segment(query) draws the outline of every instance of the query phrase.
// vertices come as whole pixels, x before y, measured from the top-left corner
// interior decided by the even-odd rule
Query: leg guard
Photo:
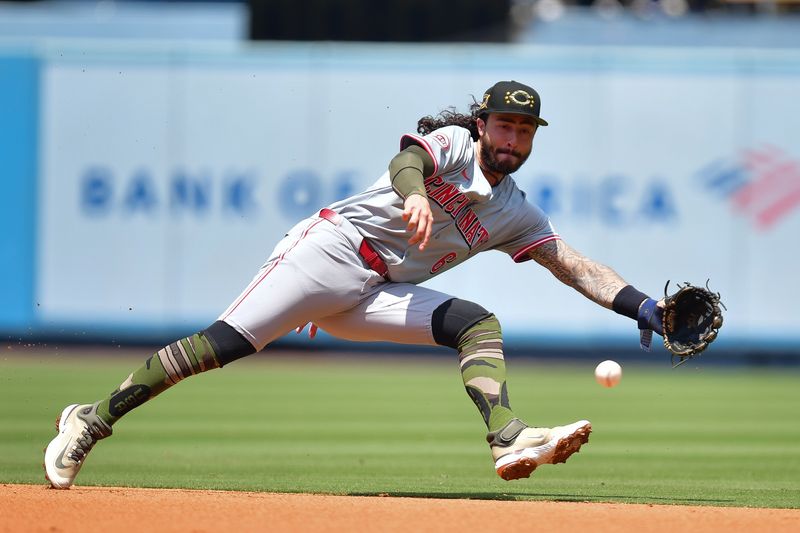
[[[445,302],[435,309],[432,315],[432,333],[437,344],[458,349],[460,340],[465,331],[472,326],[491,315],[488,311],[479,305],[469,301],[454,298]]]
[[[230,325],[223,321],[218,320],[202,332],[211,345],[220,367],[233,361],[257,352],[254,346]]]

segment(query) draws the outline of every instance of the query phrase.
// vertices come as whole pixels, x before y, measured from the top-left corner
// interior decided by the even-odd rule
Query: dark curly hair
[[[436,116],[424,116],[418,120],[417,130],[420,134],[425,135],[437,129],[444,127],[453,125],[463,127],[470,131],[473,140],[478,140],[478,131],[476,121],[479,115],[478,112],[480,105],[473,97],[473,102],[469,105],[470,115],[458,113],[454,107],[443,110]]]

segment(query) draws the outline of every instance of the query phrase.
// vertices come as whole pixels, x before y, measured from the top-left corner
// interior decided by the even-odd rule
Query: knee
[[[253,345],[231,326],[225,322],[221,321],[217,321],[201,332],[209,341],[214,351],[220,366],[224,365],[238,359],[252,354],[257,351]]]
[[[432,314],[432,333],[437,344],[458,349],[461,338],[466,331],[479,322],[480,322],[494,315],[479,305],[469,301],[454,298],[440,305]],[[499,322],[497,326],[499,334]]]

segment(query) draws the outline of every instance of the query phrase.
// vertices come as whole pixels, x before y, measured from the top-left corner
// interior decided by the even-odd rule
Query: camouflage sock
[[[468,328],[461,336],[458,347],[461,373],[467,392],[478,408],[489,431],[496,431],[505,426],[515,416],[510,408],[506,384],[506,372],[502,347],[502,335],[499,322],[493,314]]]
[[[129,375],[122,384],[98,404],[97,415],[108,424],[113,424],[126,413],[144,403],[185,378],[205,371],[221,367],[212,346],[203,333],[199,333],[170,344],[149,358],[144,365]]]

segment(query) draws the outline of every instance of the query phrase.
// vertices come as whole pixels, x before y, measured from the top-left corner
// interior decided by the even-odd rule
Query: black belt
[[[388,279],[388,268],[384,261],[374,249],[367,239],[363,238],[358,251],[359,255],[362,257],[369,267],[383,277]],[[336,225],[340,225],[342,216],[332,210],[324,207],[319,213],[320,217],[327,220]]]

